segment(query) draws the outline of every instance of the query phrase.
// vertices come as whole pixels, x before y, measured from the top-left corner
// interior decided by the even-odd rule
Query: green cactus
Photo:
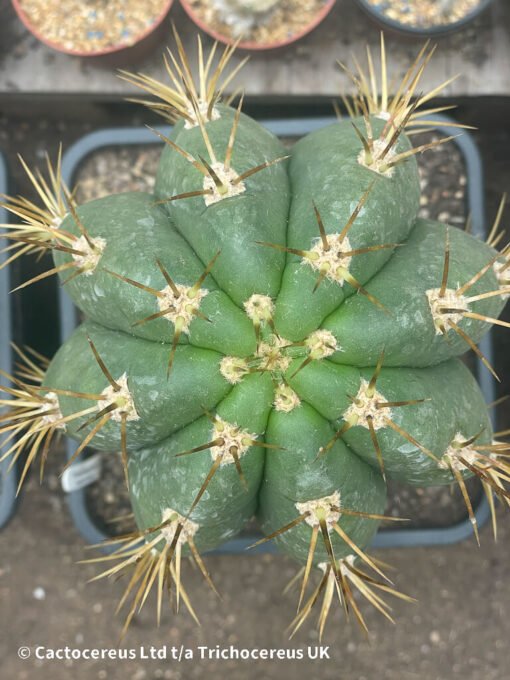
[[[171,88],[143,76],[123,76],[161,99],[152,106],[175,124],[170,137],[158,133],[164,145],[153,194],[131,193],[110,196],[79,206],[60,178],[60,159],[48,179],[28,171],[44,203],[43,209],[17,197],[4,204],[23,221],[10,229],[13,254],[52,251],[56,266],[30,282],[57,273],[86,319],[46,367],[39,368],[33,356],[20,352],[24,365],[9,391],[9,413],[2,426],[13,461],[28,452],[24,473],[39,454],[43,465],[55,434],[63,432],[80,442],[76,456],[89,444],[107,453],[121,449],[138,532],[113,541],[118,546],[105,576],[135,568],[123,601],[134,592],[125,627],[155,582],[158,590],[158,618],[164,584],[175,583],[176,595],[197,618],[181,580],[181,556],[191,555],[212,586],[200,553],[220,546],[256,514],[266,537],[302,565],[302,583],[294,632],[300,628],[320,594],[324,593],[319,626],[322,633],[334,594],[366,625],[352,593],[353,585],[389,619],[381,592],[410,600],[387,584],[382,565],[365,551],[384,517],[387,478],[414,485],[460,484],[478,538],[478,533],[464,478],[477,474],[492,501],[492,491],[508,503],[504,485],[510,470],[502,454],[509,447],[495,441],[486,407],[477,384],[458,356],[475,346],[499,316],[510,293],[507,252],[497,252],[499,217],[488,244],[449,226],[417,218],[420,190],[415,154],[437,143],[413,149],[404,129],[420,125],[428,95],[412,100],[430,53],[422,49],[395,96],[388,97],[384,68],[379,96],[374,75],[351,74],[359,93],[348,105],[349,117],[305,137],[288,152],[279,140],[245,114],[218,100],[231,78],[220,79],[233,51],[227,49],[214,70],[211,58],[202,63],[200,82],[194,83],[179,39],[178,56],[168,63]],[[318,586],[306,597],[312,572],[322,573]]]

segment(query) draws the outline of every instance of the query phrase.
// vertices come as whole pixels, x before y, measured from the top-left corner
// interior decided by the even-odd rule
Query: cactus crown
[[[69,246],[72,242],[71,236],[60,231],[60,227],[68,212],[68,202],[72,203],[74,199],[62,180],[61,166],[62,154],[62,149],[60,146],[55,167],[46,153],[46,170],[47,177],[37,168],[34,173],[27,165],[23,158],[19,156],[20,162],[31,183],[40,203],[36,203],[21,196],[2,196],[1,206],[14,216],[19,222],[15,224],[2,224],[0,227],[8,231],[8,238],[13,242],[1,251],[12,254],[2,263],[2,267],[7,266],[19,257],[26,254],[42,255],[53,243],[59,242],[63,246]]]
[[[393,119],[395,128],[399,128],[403,123],[406,129],[429,127],[437,125],[433,120],[421,120],[425,118],[429,119],[432,115],[450,110],[452,106],[442,106],[431,109],[423,108],[456,80],[457,76],[448,79],[424,94],[420,87],[422,78],[436,50],[436,46],[431,46],[431,41],[427,40],[405,73],[395,90],[391,91],[392,85],[388,82],[387,58],[384,34],[380,35],[380,71],[378,75],[374,64],[375,60],[371,50],[367,45],[367,68],[363,68],[357,58],[353,55],[354,70],[350,68],[342,62],[338,62],[341,69],[345,72],[355,89],[355,95],[341,97],[350,118],[354,119],[367,113],[385,120]]]
[[[216,108],[216,104],[221,101],[229,86],[248,59],[243,60],[227,74],[227,70],[238,43],[226,47],[217,60],[218,44],[214,43],[206,58],[201,38],[197,34],[198,82],[194,78],[190,63],[180,38],[174,26],[173,31],[177,49],[175,54],[169,48],[163,58],[166,72],[171,84],[164,84],[145,74],[135,74],[124,71],[120,71],[120,77],[156,98],[156,101],[137,99],[132,100],[146,106],[160,115],[171,124],[184,119],[186,128],[196,127],[202,120],[206,123],[219,118],[220,114]]]

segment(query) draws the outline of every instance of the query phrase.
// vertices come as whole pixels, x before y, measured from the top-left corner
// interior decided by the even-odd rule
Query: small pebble
[[[41,601],[45,599],[46,595],[46,591],[41,587],[36,587],[33,591],[33,595],[34,599]]]
[[[438,631],[434,630],[433,632],[432,630],[429,636],[430,642],[435,645],[439,644],[441,640],[441,637]]]

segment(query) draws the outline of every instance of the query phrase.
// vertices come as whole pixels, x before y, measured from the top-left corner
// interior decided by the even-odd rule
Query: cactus
[[[226,9],[231,11],[244,13],[254,15],[263,14],[273,9],[281,0],[219,0],[219,6],[226,4]]]
[[[281,0],[213,0],[212,6],[219,20],[228,25],[236,36],[241,36],[244,32],[249,31],[262,24],[267,23],[268,19],[272,17],[272,13],[281,5]]]
[[[42,209],[20,198],[5,199],[5,206],[22,221],[8,232],[14,254],[52,252],[55,266],[22,286],[56,273],[86,319],[46,366],[38,367],[39,358],[20,350],[21,365],[1,403],[9,408],[0,426],[13,461],[28,452],[23,476],[38,456],[43,466],[55,437],[63,432],[79,441],[77,456],[89,445],[106,452],[121,450],[138,532],[111,540],[116,552],[96,559],[113,563],[100,576],[133,571],[121,603],[129,602],[125,629],[153,586],[157,589],[159,619],[164,588],[175,586],[175,597],[197,618],[182,581],[182,557],[190,556],[214,589],[201,555],[239,533],[246,521],[256,514],[265,537],[301,564],[298,613],[290,628],[296,633],[322,594],[319,628],[322,634],[334,595],[366,627],[354,588],[390,620],[383,594],[412,600],[392,587],[380,562],[365,551],[384,517],[387,478],[414,485],[460,484],[477,538],[478,530],[464,480],[478,475],[494,508],[493,494],[509,504],[507,443],[496,441],[481,391],[459,356],[470,349],[481,355],[476,343],[498,319],[510,292],[508,249],[499,252],[501,209],[487,244],[444,224],[417,218],[420,189],[415,155],[449,139],[413,149],[407,133],[426,125],[423,106],[448,83],[425,95],[414,97],[431,52],[424,46],[393,97],[388,94],[383,41],[380,84],[369,52],[369,73],[348,71],[358,94],[345,102],[349,116],[300,140],[291,150],[253,120],[220,99],[233,76],[225,71],[233,52],[227,48],[213,69],[216,46],[206,60],[199,41],[200,78],[196,84],[177,35],[178,53],[166,60],[171,86],[137,75],[122,75],[159,100],[143,102],[175,125],[169,137],[157,132],[164,145],[153,195],[125,192],[79,205],[60,177],[60,156],[48,179],[27,170],[42,199]],[[319,574],[319,584],[309,592],[312,575]]]

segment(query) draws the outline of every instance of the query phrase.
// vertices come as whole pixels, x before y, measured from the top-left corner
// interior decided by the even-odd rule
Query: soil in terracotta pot
[[[33,28],[44,38],[68,50],[76,50],[81,52],[94,53],[107,49],[132,45],[154,24],[167,5],[166,0],[89,0],[77,0],[20,0],[20,8]]]
[[[300,34],[314,21],[325,5],[329,4],[329,0],[266,0],[262,3],[245,0],[188,0],[189,7],[197,18],[215,32],[231,40],[241,39],[242,42],[256,43],[262,45],[272,45],[287,41]]]

